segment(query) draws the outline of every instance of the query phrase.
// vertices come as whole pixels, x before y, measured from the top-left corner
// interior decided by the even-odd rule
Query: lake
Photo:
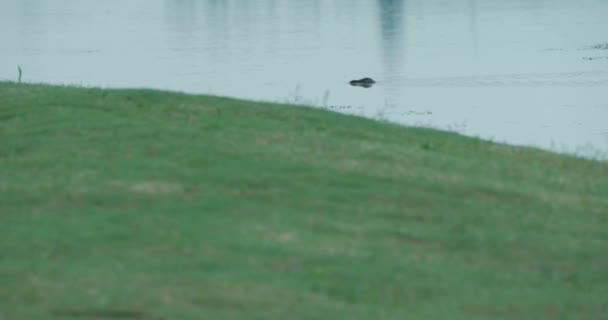
[[[409,125],[432,127],[511,144],[534,146],[596,158],[608,159],[608,0],[306,0],[143,0],[113,1],[2,0],[0,6],[0,79],[17,80],[17,64],[23,68],[23,81],[110,87],[147,87],[278,102],[311,104],[323,108]],[[352,87],[348,81],[370,76],[378,82],[370,88]]]

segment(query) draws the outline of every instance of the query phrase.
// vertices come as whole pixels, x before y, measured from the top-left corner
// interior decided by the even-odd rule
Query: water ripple
[[[608,85],[608,71],[582,71],[578,72],[558,72],[536,73],[521,73],[474,76],[441,77],[433,78],[394,78],[389,81],[396,84],[415,87],[487,87],[520,86],[579,86],[590,87]]]

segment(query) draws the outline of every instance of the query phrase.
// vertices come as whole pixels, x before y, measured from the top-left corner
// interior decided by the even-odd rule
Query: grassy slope
[[[601,319],[608,313],[608,164],[523,148],[500,145],[433,130],[409,128],[314,109],[146,90],[104,90],[0,83],[0,319],[55,319],[52,310],[136,310],[175,319]]]

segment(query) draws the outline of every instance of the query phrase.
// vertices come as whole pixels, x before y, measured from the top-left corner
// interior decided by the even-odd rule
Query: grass
[[[405,127],[309,108],[149,90],[107,90],[0,82],[0,319],[136,318],[141,319],[516,319],[604,319],[608,313],[608,164],[527,148],[495,144],[446,132]]]

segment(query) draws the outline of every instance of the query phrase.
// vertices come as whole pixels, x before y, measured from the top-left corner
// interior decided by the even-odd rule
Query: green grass
[[[0,319],[66,319],[79,314],[88,319],[117,318],[109,312],[123,311],[140,312],[168,319],[603,319],[608,316],[608,164],[533,149],[496,144],[435,130],[403,127],[317,109],[148,90],[103,90],[0,82]]]

